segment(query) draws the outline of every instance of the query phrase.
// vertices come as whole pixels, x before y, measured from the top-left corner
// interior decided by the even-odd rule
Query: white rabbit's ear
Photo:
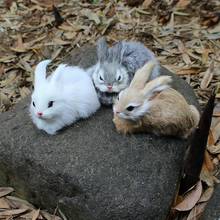
[[[146,83],[150,77],[151,74],[153,69],[156,64],[154,61],[150,61],[148,62],[141,68],[137,70],[132,81],[131,82],[129,87],[138,89],[142,89],[144,88]]]
[[[63,71],[67,65],[65,64],[60,64],[52,74],[51,78],[51,82],[54,83],[60,82],[59,81],[61,74],[65,74],[65,72]]]
[[[35,72],[35,86],[39,84],[40,84],[46,80],[46,71],[47,65],[52,61],[50,60],[43,60],[45,61],[41,61],[36,67]]]
[[[147,83],[143,90],[142,91],[146,98],[147,97],[151,97],[155,95],[155,94],[164,90],[171,87],[170,86],[169,84],[173,81],[172,80],[171,76],[161,76]]]
[[[103,63],[103,62],[107,60],[109,55],[107,42],[106,41],[105,37],[101,37],[97,42],[97,54],[99,62]]]

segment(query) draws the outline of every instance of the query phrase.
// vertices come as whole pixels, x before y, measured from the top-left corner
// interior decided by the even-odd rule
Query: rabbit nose
[[[114,108],[114,112],[115,114],[119,114],[121,112],[119,111],[115,109]]]
[[[42,116],[44,114],[41,112],[37,112],[38,117],[39,116]]]

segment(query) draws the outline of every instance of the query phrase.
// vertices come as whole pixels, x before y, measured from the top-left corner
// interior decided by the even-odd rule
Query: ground
[[[109,45],[119,40],[136,40],[142,42],[155,53],[161,64],[185,79],[194,89],[202,107],[206,103],[211,92],[215,87],[217,92],[216,106],[214,111],[212,127],[209,140],[206,167],[208,174],[203,172],[201,179],[208,184],[208,190],[212,191],[215,180],[211,182],[209,174],[216,174],[220,156],[220,146],[219,142],[220,128],[220,93],[218,89],[218,83],[220,79],[220,2],[216,0],[165,0],[161,1],[151,0],[103,1],[99,0],[83,1],[39,0],[5,0],[0,2],[0,112],[8,111],[17,101],[31,93],[34,69],[38,62],[47,58],[52,58],[55,65],[61,62],[73,48],[80,47],[87,43],[95,43],[100,36],[106,35]],[[194,203],[191,208],[192,210],[202,194]]]

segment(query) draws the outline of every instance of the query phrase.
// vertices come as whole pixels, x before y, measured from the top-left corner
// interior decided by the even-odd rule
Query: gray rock
[[[147,220],[161,220],[166,218],[176,190],[181,171],[182,164],[187,143],[183,140],[166,137],[159,138],[152,135],[137,135],[123,136],[116,133],[112,121],[112,109],[102,108],[90,119],[80,121],[55,136],[49,136],[34,127],[28,114],[28,100],[24,100],[12,110],[0,115],[0,186],[5,185],[15,187],[17,194],[39,206],[53,210],[57,205],[70,220]],[[177,79],[174,85],[182,91],[191,104],[198,104],[192,90],[184,81]]]
[[[220,187],[218,183],[215,188],[215,189],[214,193],[212,197],[205,208],[205,210],[201,218],[201,220],[219,220],[220,218]]]

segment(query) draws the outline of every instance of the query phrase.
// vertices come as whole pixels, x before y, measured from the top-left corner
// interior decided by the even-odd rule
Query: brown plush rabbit
[[[142,132],[153,133],[157,135],[168,135],[186,138],[198,124],[200,116],[198,111],[195,106],[188,104],[183,96],[178,92],[170,87],[169,84],[172,80],[170,76],[161,76],[149,82],[147,82],[155,65],[154,62],[149,62],[136,72],[136,73],[129,87],[122,91],[120,93],[113,107],[114,115],[113,121],[116,127],[117,131],[124,134]]]

